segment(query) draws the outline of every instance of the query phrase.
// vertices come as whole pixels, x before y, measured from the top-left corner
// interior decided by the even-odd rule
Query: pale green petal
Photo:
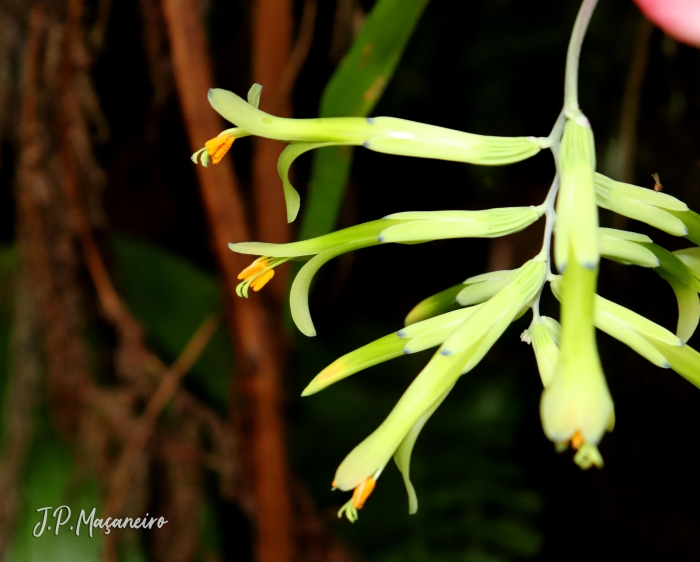
[[[669,282],[675,294],[678,305],[679,315],[676,333],[681,340],[685,343],[692,336],[696,329],[700,320],[700,299],[695,288],[689,286],[679,281],[676,277],[669,275],[662,271],[658,271],[660,275]]]
[[[247,99],[248,103],[257,109],[259,106],[263,86],[257,83],[254,83],[249,90],[247,95]]]
[[[310,337],[316,336],[316,332],[311,317],[308,304],[308,294],[312,280],[319,268],[333,258],[344,253],[366,247],[366,240],[360,240],[340,245],[320,253],[307,262],[301,269],[294,279],[290,292],[290,306],[292,318],[299,330],[304,334]]]
[[[287,222],[293,222],[298,214],[300,204],[300,198],[298,193],[289,180],[289,170],[291,165],[297,157],[306,152],[313,149],[328,146],[333,146],[335,143],[322,143],[296,142],[288,145],[282,152],[279,157],[277,167],[279,176],[282,180],[287,212]]]
[[[422,429],[428,420],[441,404],[452,388],[451,386],[447,391],[432,404],[421,416],[414,425],[398,447],[394,455],[394,460],[402,475],[406,487],[409,500],[409,514],[415,514],[418,509],[418,502],[416,493],[410,479],[410,462],[413,448],[418,437]]]
[[[308,396],[314,394],[339,381],[353,374],[377,364],[394,358],[403,355],[402,349],[406,342],[394,333],[378,339],[341,357],[328,366],[313,379],[302,392],[301,396]]]
[[[455,301],[456,295],[461,291],[464,286],[462,283],[440,292],[425,299],[416,305],[409,313],[406,317],[404,323],[406,327],[420,321],[454,310],[460,306]]]

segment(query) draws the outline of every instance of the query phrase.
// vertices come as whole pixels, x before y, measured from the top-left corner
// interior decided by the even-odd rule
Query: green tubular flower
[[[574,459],[583,469],[593,464],[600,466],[601,460],[592,447],[598,444],[606,429],[611,427],[614,419],[614,407],[600,363],[596,344],[594,326],[594,300],[597,271],[588,269],[575,259],[569,261],[561,283],[562,305],[562,325],[561,350],[552,381],[544,390],[541,401],[540,410],[544,431],[548,438],[557,444],[571,443],[580,452]]]
[[[224,131],[206,143],[204,148],[196,152],[192,158],[196,164],[200,155],[203,166],[208,166],[210,158],[216,165],[230,148],[234,140],[250,134],[292,143],[283,152],[278,162],[278,171],[282,180],[289,223],[296,218],[299,208],[299,196],[289,180],[288,174],[290,166],[299,155],[316,148],[343,145],[361,145],[371,150],[398,155],[430,158],[484,165],[503,165],[521,161],[538,153],[548,140],[531,137],[498,137],[477,135],[391,117],[378,117],[372,118],[350,117],[299,119],[280,118],[258,110],[261,86],[256,83],[250,90],[247,102],[234,93],[220,89],[209,89],[208,99],[211,105],[218,113],[238,127]]]
[[[524,307],[534,300],[546,278],[546,265],[543,258],[536,258],[523,265],[513,276],[509,284],[487,302],[478,306],[445,314],[455,319],[464,314],[463,318],[445,339],[440,349],[411,384],[383,423],[348,455],[337,470],[333,486],[345,491],[356,489],[370,480],[375,481],[393,455],[407,483],[409,498],[409,509],[413,512],[417,507],[414,491],[409,479],[409,457],[419,431],[450,390],[460,376],[475,367]],[[417,339],[444,322],[438,317],[406,327],[397,334]]]
[[[274,276],[274,267],[291,259],[308,259],[295,278],[290,291],[291,314],[296,325],[305,335],[312,336],[316,334],[308,306],[308,294],[311,282],[318,269],[328,261],[341,254],[381,243],[395,242],[402,243],[416,243],[439,239],[464,237],[495,236],[498,231],[504,234],[523,228],[538,218],[539,211],[529,207],[507,209],[502,213],[503,209],[476,211],[457,211],[426,213],[401,213],[304,241],[285,244],[276,244],[252,242],[229,244],[231,250],[240,253],[262,256],[238,276],[242,281],[237,290],[239,296],[247,297],[249,286],[258,291]],[[394,226],[409,226],[398,233],[391,233]]]
[[[593,177],[595,166],[595,153],[593,135],[587,119],[582,115],[575,119],[569,119],[565,125],[558,162],[558,168],[560,176],[560,190],[557,199],[556,212],[554,256],[558,269],[562,272],[566,269],[571,253],[578,262],[591,270],[596,269],[599,259],[599,248],[597,232],[598,224],[598,212],[596,204]]]
[[[674,236],[689,236],[689,230],[683,219],[689,213],[687,205],[681,201],[667,194],[613,180],[596,172],[595,177],[596,200],[599,206],[628,217],[646,223]]]
[[[554,373],[559,355],[559,348],[561,337],[561,326],[556,320],[543,316],[534,320],[526,331],[521,336],[521,340],[532,345],[535,353],[538,368],[544,388],[548,387],[554,377]]]
[[[650,268],[655,268],[661,265],[659,258],[650,250],[642,245],[642,243],[652,243],[652,240],[647,236],[641,234],[619,230],[606,228],[599,228],[599,244],[601,256],[607,259],[626,265],[635,265]]]

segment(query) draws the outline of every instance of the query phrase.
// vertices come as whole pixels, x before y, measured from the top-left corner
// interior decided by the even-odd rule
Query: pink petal
[[[682,42],[695,46],[700,48],[700,0],[634,0],[647,18],[656,24],[670,36]]]

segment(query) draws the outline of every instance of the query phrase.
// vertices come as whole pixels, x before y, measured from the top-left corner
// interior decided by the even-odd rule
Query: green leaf
[[[112,245],[116,256],[118,276],[117,285],[131,311],[142,324],[150,341],[163,351],[162,359],[167,362],[175,360],[204,319],[211,314],[219,314],[224,310],[219,286],[215,275],[205,271],[175,254],[144,241],[121,235],[112,237]],[[228,393],[229,376],[233,369],[233,360],[228,337],[223,328],[219,328],[185,379],[218,405],[225,406]]]
[[[378,0],[353,44],[326,86],[320,105],[320,117],[341,116],[368,116],[381,96],[397,65],[428,0]],[[335,225],[352,160],[352,148],[347,146],[320,149],[315,152],[306,208],[300,234],[301,239],[314,237],[330,231]]]

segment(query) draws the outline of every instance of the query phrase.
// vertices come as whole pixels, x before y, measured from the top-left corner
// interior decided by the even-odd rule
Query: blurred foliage
[[[204,319],[211,314],[222,315],[224,310],[219,286],[215,275],[174,254],[147,242],[131,237],[114,235],[111,240],[115,256],[115,269],[118,273],[117,282],[125,300],[134,315],[143,325],[154,348],[163,352],[163,359],[173,362]],[[234,366],[228,337],[223,328],[219,328],[187,376],[186,383],[219,407],[225,406],[227,402],[229,379]]]

